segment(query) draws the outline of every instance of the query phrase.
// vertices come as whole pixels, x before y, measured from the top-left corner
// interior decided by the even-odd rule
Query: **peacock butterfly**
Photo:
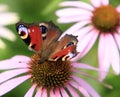
[[[16,29],[19,35],[28,46],[29,49],[34,51],[39,54],[40,58],[40,62],[43,62],[47,60],[53,61],[62,60],[62,61],[69,60],[75,56],[77,55],[76,47],[78,40],[77,41],[77,36],[69,35],[67,34],[62,37],[60,37],[62,33],[62,32],[54,23],[50,21],[50,22],[33,23],[25,23],[21,21],[19,21],[16,25]]]

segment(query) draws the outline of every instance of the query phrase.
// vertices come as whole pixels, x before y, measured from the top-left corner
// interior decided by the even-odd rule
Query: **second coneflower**
[[[57,16],[59,16],[58,21],[59,23],[63,23],[78,22],[69,29],[63,34],[70,33],[76,35],[78,35],[78,40],[81,41],[77,44],[81,47],[78,48],[79,53],[80,52],[82,53],[77,56],[79,60],[79,58],[84,56],[91,48],[97,39],[98,38],[99,38],[98,49],[98,56],[100,72],[99,73],[100,80],[103,80],[106,76],[109,70],[109,69],[111,65],[115,73],[116,74],[120,74],[120,57],[119,53],[120,47],[120,5],[117,7],[116,8],[109,4],[109,0],[89,0],[91,1],[91,5],[81,1],[71,1],[63,2],[59,5],[69,8],[66,8],[59,10],[56,12]]]

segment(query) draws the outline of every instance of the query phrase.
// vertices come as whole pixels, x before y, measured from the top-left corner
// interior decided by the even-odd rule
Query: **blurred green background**
[[[1,5],[2,4],[5,4],[9,6],[9,11],[15,12],[19,14],[20,19],[24,21],[25,22],[33,22],[48,21],[52,21],[57,25],[59,26],[62,31],[63,31],[69,28],[72,24],[58,24],[56,20],[57,18],[55,14],[55,12],[56,10],[61,8],[59,5],[60,1],[61,2],[66,0],[0,0]],[[25,55],[30,56],[34,53],[28,50],[26,45],[25,44],[20,38],[17,33],[15,28],[15,24],[13,25],[6,26],[10,29],[11,29],[16,36],[17,38],[17,40],[13,42],[11,42],[7,40],[3,39],[7,45],[8,46],[4,49],[0,49],[0,60],[1,60],[12,57],[12,56],[17,55]],[[97,82],[87,78],[85,79],[92,84],[101,96],[102,97],[120,97],[120,76],[115,76],[114,74],[110,73],[107,77],[104,82],[113,86],[113,89],[109,89],[105,87]],[[81,62],[90,64],[94,66],[98,66],[97,55],[97,41],[96,43],[90,52],[83,58],[79,61]],[[23,96],[27,91],[29,88],[30,87],[29,82],[26,82],[24,83],[13,90],[7,94],[2,97],[23,97]],[[117,6],[119,3],[120,5],[120,0],[110,0],[110,3],[115,6]],[[92,74],[97,75],[97,73],[92,71],[88,71]],[[89,2],[89,0],[83,0],[81,1]]]

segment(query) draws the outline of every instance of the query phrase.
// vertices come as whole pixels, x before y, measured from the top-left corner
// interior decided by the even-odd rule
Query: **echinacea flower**
[[[115,73],[116,74],[120,74],[120,57],[119,53],[120,47],[120,4],[119,6],[115,8],[115,7],[109,4],[109,0],[90,0],[91,4],[88,4],[84,2],[80,1],[69,1],[63,2],[59,5],[66,7],[65,8],[58,10],[56,13],[59,18],[58,17],[58,22],[61,23],[65,23],[78,22],[75,24],[64,33],[64,34],[68,33],[69,34],[73,34],[78,36],[78,40],[81,41],[77,44],[79,45],[78,51],[81,52],[77,57],[78,57],[78,59],[84,56],[91,48],[98,38],[99,42],[98,43],[98,58],[100,71],[99,73],[99,77],[101,81],[105,78],[108,73],[110,66],[112,66],[113,70]]]
[[[12,58],[6,60],[0,61],[0,71],[1,69],[0,78],[0,96],[2,96],[10,91],[27,80],[31,80],[31,87],[27,92],[24,97],[80,97],[79,93],[80,94],[84,96],[82,97],[100,97],[100,96],[95,90],[88,82],[83,79],[84,77],[88,77],[101,83],[101,82],[94,77],[82,70],[84,70],[84,69],[97,71],[100,70],[86,64],[75,62],[76,55],[79,53],[75,49],[80,46],[77,45],[78,41],[76,36],[66,34],[66,35],[57,39],[53,33],[57,33],[58,34],[62,33],[58,27],[51,22],[42,22],[38,24],[40,25],[34,24],[26,24],[20,21],[16,25],[16,26],[18,33],[22,39],[28,39],[28,41],[25,41],[26,43],[29,42],[28,47],[31,50],[35,51],[35,54],[30,58],[26,56],[20,55],[15,56]],[[35,42],[29,40],[35,39],[37,39],[34,37],[31,37],[27,34],[33,35],[33,33],[35,37],[36,32],[40,32],[37,38],[44,38],[39,42],[42,42],[42,44],[35,44]],[[52,42],[47,43],[52,39]],[[47,32],[46,36],[45,37],[45,32]],[[41,36],[40,33],[44,33]],[[37,50],[35,48],[38,46]],[[52,37],[48,37],[52,35]],[[29,36],[29,38],[25,37]],[[38,43],[38,39],[36,42]],[[107,87],[109,87],[108,84]],[[28,31],[29,33],[26,32]]]
[[[6,45],[5,44],[2,39],[3,38],[7,39],[11,41],[14,41],[16,38],[12,31],[5,27],[7,25],[13,24],[17,22],[18,20],[19,19],[17,14],[16,13],[7,11],[8,10],[8,6],[4,4],[0,4],[0,48],[5,48]]]
[[[80,97],[78,91],[75,90],[78,89],[83,96],[86,97],[100,97],[99,95],[93,87],[81,77],[79,76],[89,76],[88,74],[82,71],[82,69],[93,70],[97,70],[97,69],[93,67],[86,64],[74,62],[72,61],[64,61],[60,60],[54,61],[46,61],[40,64],[38,61],[40,58],[40,57],[37,53],[30,58],[26,56],[20,55],[15,56],[10,59],[0,61],[0,70],[4,71],[0,73],[0,96],[2,96],[10,91],[27,80],[31,80],[31,86],[29,90],[27,92],[24,97],[72,97]]]

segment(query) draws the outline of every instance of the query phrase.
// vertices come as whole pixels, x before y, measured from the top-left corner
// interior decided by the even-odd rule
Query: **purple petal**
[[[84,33],[88,32],[89,31],[87,30],[92,28],[88,26],[89,27],[84,27],[87,23],[88,25],[90,21],[86,20],[87,21],[82,21],[75,24],[64,32],[61,37],[62,37],[66,34],[71,34],[75,36],[76,35],[80,37],[81,33],[82,35],[83,37]],[[80,33],[79,31],[81,28],[82,32],[83,31],[85,32]],[[82,28],[83,27],[85,28]],[[84,30],[82,30],[82,29],[83,29]]]
[[[94,7],[98,7],[101,6],[101,1],[103,0],[90,0],[92,4]]]
[[[37,90],[37,94],[36,92],[35,97],[41,97],[42,95],[42,88],[41,87]]]
[[[47,95],[47,91],[48,90],[44,89],[42,91],[42,96],[40,97],[49,97]]]
[[[72,59],[73,60],[78,60],[86,54],[91,48],[95,42],[98,36],[98,32],[94,30],[91,31],[86,35],[84,37],[80,39],[78,39],[79,41],[77,45],[77,50],[79,53],[77,56]]]
[[[86,90],[82,87],[79,86],[79,91],[86,97],[90,97],[90,96]]]
[[[115,40],[112,35],[113,34],[107,34],[106,39],[107,37],[107,43],[109,50],[108,49],[110,56],[109,54],[110,58],[110,62],[114,71],[116,74],[120,74],[120,59],[119,52],[117,46],[116,42],[115,44]],[[119,40],[119,42],[120,42],[120,41]]]
[[[99,68],[100,69],[99,76],[99,80],[102,81],[106,76],[109,70],[110,64],[110,57],[109,59],[110,54],[108,52],[109,48],[107,46],[108,44],[106,40],[106,36],[105,35],[101,33],[99,40],[98,49],[98,54]]]
[[[64,17],[60,17],[57,21],[60,23],[65,23],[78,22],[82,20],[82,21],[86,20],[90,20],[91,18],[92,17],[88,15],[84,15],[78,16],[77,15],[75,16]]]
[[[99,33],[97,30],[93,30],[88,33],[92,33],[87,36],[87,34],[85,38],[87,39],[82,39],[84,40],[80,41],[78,45],[81,44],[81,46],[79,46],[80,50],[82,45],[82,47],[84,48],[80,51],[79,50],[78,48],[79,53],[80,52],[76,57],[74,57],[75,61],[77,59],[83,58],[82,57],[88,53],[88,52],[92,47],[96,41],[98,37]],[[82,43],[83,42],[84,45],[83,46]],[[90,36],[89,37],[89,35],[90,35]]]
[[[82,63],[73,62],[71,65],[76,68],[80,68],[85,69],[98,71],[99,69],[96,68],[86,64]]]
[[[84,97],[90,97],[89,93],[86,91],[84,87],[82,87],[77,83],[72,81],[71,83],[71,87],[72,86],[77,89],[82,93]]]
[[[81,58],[88,53],[88,51],[92,48],[96,41],[98,37],[99,33],[98,31],[93,30],[89,33],[94,33],[94,36],[93,34],[94,38],[93,36],[90,41],[86,47],[83,51],[84,52],[81,52],[80,56]]]
[[[33,94],[36,87],[36,85],[33,85],[27,92],[24,97],[33,97]]]
[[[69,85],[66,86],[66,87],[70,93],[71,93],[72,97],[79,97],[78,93]]]
[[[114,33],[114,36],[116,40],[119,50],[120,50],[120,34],[116,33]]]
[[[0,83],[4,82],[5,81],[18,75],[22,74],[26,72],[28,72],[28,70],[26,69],[19,69],[15,70],[12,70],[6,71],[2,73],[0,73],[0,79],[1,77]]]
[[[4,95],[5,94],[13,89],[25,81],[31,77],[32,76],[24,76],[16,78],[15,78],[8,81],[4,83],[0,84],[0,96]]]
[[[59,4],[62,6],[68,6],[77,7],[90,10],[93,11],[94,8],[90,5],[84,2],[78,1],[66,1]]]
[[[61,97],[61,95],[59,91],[60,90],[55,90],[55,91],[54,93],[52,89],[50,92],[50,97]]]
[[[52,89],[50,92],[50,97],[62,97],[60,96],[56,96],[54,92],[53,91]]]
[[[77,37],[79,41],[77,42],[80,43],[80,42],[83,38],[84,37],[88,34],[88,32],[92,30],[93,29],[92,26],[86,26],[80,29],[77,29],[79,30],[73,33],[74,36],[79,36]]]
[[[30,60],[30,58],[26,56],[18,55],[19,56],[14,56],[14,57],[9,59],[0,61],[0,70],[9,69],[22,68],[26,68],[29,66],[27,64]]]
[[[120,5],[116,8],[119,13],[120,13]]]
[[[89,11],[84,9],[76,8],[66,8],[56,11],[56,15],[59,17],[67,17],[78,16],[85,15],[83,16],[87,15],[91,17],[92,16],[92,12]]]
[[[57,96],[54,97],[61,97],[60,91],[56,89],[55,91],[55,95]],[[52,96],[51,95],[51,97],[52,97]]]
[[[100,96],[91,86],[91,85],[81,78],[74,76],[73,75],[73,79],[82,87],[93,97],[100,97]]]
[[[109,0],[101,0],[101,3],[104,5],[108,5],[109,4]]]
[[[120,27],[118,27],[117,30],[118,34],[120,34]]]
[[[64,88],[61,88],[60,90],[63,97],[69,97],[68,93],[66,92]]]

